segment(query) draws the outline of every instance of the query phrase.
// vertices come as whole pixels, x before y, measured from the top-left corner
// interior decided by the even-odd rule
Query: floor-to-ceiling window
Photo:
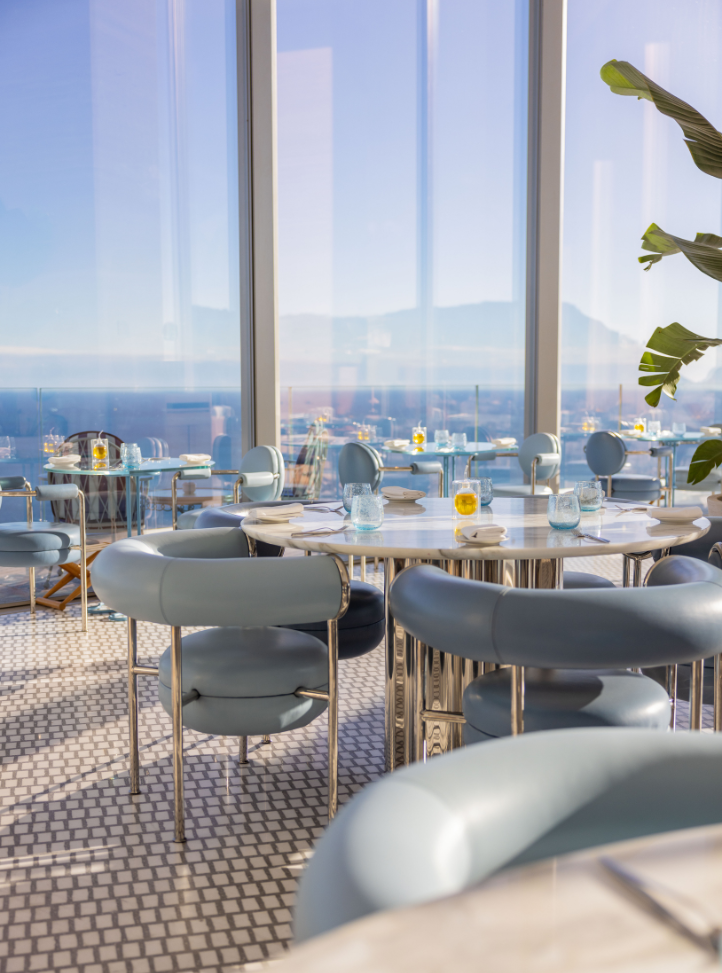
[[[103,429],[131,442],[154,436],[167,442],[171,453],[215,450],[225,467],[240,457],[240,409],[235,4],[230,0],[5,0],[0,5],[0,346],[0,473],[23,472],[35,483],[45,436],[61,437],[88,429]]]
[[[528,10],[526,0],[394,0],[278,0],[278,172],[280,344],[282,439],[289,460],[298,454],[314,421],[322,419],[330,443],[324,488],[335,489],[336,447],[359,434],[377,440],[410,437],[411,426],[422,421],[432,439],[435,428],[467,433],[469,439],[523,434]],[[496,477],[519,477],[515,462],[497,463]]]
[[[698,272],[683,256],[669,257],[646,273],[636,259],[642,254],[640,237],[652,222],[677,235],[693,240],[696,232],[720,233],[722,226],[721,183],[696,169],[676,122],[660,114],[651,102],[615,96],[599,76],[600,67],[611,58],[629,61],[656,82],[703,113],[715,126],[722,127],[722,6],[715,0],[597,0],[569,0],[567,87],[563,299],[562,424],[567,482],[586,469],[581,448],[591,428],[627,431],[637,415],[660,420],[664,429],[683,422],[695,429],[720,418],[718,352],[710,351],[700,362],[684,370],[675,402],[663,395],[659,409],[650,409],[637,382],[637,367],[647,339],[655,329],[677,321],[696,333],[717,337],[720,326],[720,284]],[[631,461],[640,472],[654,472],[654,463],[635,457]],[[682,466],[688,465],[689,451],[686,447],[678,456]]]

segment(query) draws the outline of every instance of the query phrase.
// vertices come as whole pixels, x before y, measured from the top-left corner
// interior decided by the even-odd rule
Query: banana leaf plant
[[[722,134],[692,106],[666,91],[628,62],[611,60],[602,67],[600,74],[613,93],[647,100],[653,103],[659,112],[673,119],[681,128],[694,163],[703,173],[722,180]],[[692,332],[676,322],[664,328],[657,328],[649,340],[639,365],[641,386],[654,388],[644,398],[653,408],[659,404],[662,392],[674,399],[682,367],[701,358],[708,349],[722,344],[722,340],[703,337]],[[697,233],[693,241],[670,234],[653,222],[642,237],[642,247],[649,255],[637,258],[647,272],[665,257],[681,253],[701,272],[722,283],[722,237],[712,233]],[[699,445],[691,461],[687,482],[694,484],[700,482],[716,467],[722,465],[722,441],[708,440]]]

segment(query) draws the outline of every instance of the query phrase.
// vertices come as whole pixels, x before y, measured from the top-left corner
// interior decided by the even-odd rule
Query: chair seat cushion
[[[659,492],[661,488],[660,480],[656,477],[637,474],[620,474],[612,475],[612,487],[613,493],[622,490],[629,492],[646,492],[655,491]]]
[[[494,484],[493,489],[494,496],[505,497],[516,497],[531,496],[531,484],[504,484],[498,485]],[[537,483],[535,487],[535,495],[539,496],[552,494],[552,490],[549,486]]]
[[[563,571],[563,585],[564,589],[614,588],[615,586],[613,582],[603,577],[588,573],[581,572]]]
[[[385,630],[385,610],[383,593],[372,585],[358,581],[351,581],[351,596],[348,610],[338,623],[339,635],[339,659],[347,659],[357,657],[371,651],[378,646],[383,638]],[[311,633],[327,645],[327,623],[322,621],[290,626],[293,630]]]
[[[524,731],[528,732],[575,727],[606,726],[638,727],[667,730],[670,718],[670,701],[663,687],[649,677],[626,670],[551,670],[525,668]],[[511,735],[511,668],[506,668],[478,677],[468,686],[463,696],[463,712],[468,724],[464,727],[465,742]]]
[[[27,522],[5,523],[0,525],[0,552],[28,552],[55,551],[69,548],[80,543],[80,530],[78,525],[72,524],[44,522],[40,521],[28,526]]]
[[[185,694],[194,689],[200,696],[183,706],[183,724],[200,732],[218,735],[254,735],[276,733],[306,725],[326,708],[326,701],[294,696],[297,688],[326,689],[328,684],[328,655],[326,647],[312,635],[283,628],[263,627],[247,628],[229,627],[208,629],[182,638],[182,689]],[[159,667],[159,698],[166,712],[171,713],[171,673],[169,647],[161,657]]]

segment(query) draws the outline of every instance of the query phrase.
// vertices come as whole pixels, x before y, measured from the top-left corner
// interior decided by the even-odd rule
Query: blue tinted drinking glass
[[[358,495],[353,497],[351,512],[351,520],[357,530],[367,531],[376,529],[382,525],[384,518],[384,512],[383,497],[372,495]]]
[[[581,511],[588,512],[599,510],[602,507],[603,495],[602,483],[598,481],[579,481],[575,484],[574,493],[579,499]]]
[[[372,494],[371,487],[369,483],[348,483],[344,485],[343,494],[343,504],[344,508],[347,512],[351,511],[353,496],[367,496]]]
[[[572,495],[550,495],[548,502],[547,515],[550,526],[556,529],[563,530],[572,529],[580,525],[581,511],[578,496]]]

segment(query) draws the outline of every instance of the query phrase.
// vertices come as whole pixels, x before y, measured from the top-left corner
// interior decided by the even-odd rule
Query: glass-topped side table
[[[135,512],[138,536],[142,531],[142,527],[139,479],[165,472],[175,472],[186,469],[195,469],[214,466],[213,460],[200,463],[188,463],[176,458],[169,457],[142,461],[141,466],[130,468],[119,465],[102,469],[93,469],[85,463],[70,467],[64,466],[60,467],[49,463],[42,465],[45,471],[59,474],[78,475],[91,477],[126,478],[126,519],[127,533],[129,537],[133,535],[133,512],[130,500],[132,496],[132,479],[136,478],[136,495]]]

